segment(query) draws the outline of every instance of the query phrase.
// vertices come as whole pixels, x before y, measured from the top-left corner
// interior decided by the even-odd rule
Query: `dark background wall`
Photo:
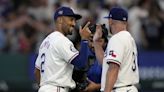
[[[0,54],[0,92],[35,92],[37,89],[36,83],[34,81],[34,77],[33,73],[35,60],[37,56],[37,54],[30,54],[26,55],[20,54],[6,54],[2,53],[4,54]],[[139,52],[139,56],[138,61],[139,59],[140,80],[140,84],[138,85],[139,91],[140,92],[164,92],[164,52],[151,51],[147,52],[141,51],[143,52]]]

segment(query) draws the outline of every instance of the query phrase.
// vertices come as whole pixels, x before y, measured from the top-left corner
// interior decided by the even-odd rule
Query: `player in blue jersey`
[[[94,50],[93,41],[93,36],[92,36],[91,35],[89,42],[89,48],[90,46],[89,53],[89,57],[91,57],[92,61],[93,61],[91,65],[90,65],[87,73],[87,77],[89,82],[89,84],[84,91],[89,92],[100,92],[101,84],[101,80],[102,66],[102,62],[98,61],[96,58]],[[103,30],[102,31],[103,33],[100,44],[101,44],[101,45],[104,49],[104,51],[106,47],[108,42],[108,31],[104,24],[102,25],[101,25]],[[93,26],[89,27],[92,34],[92,35],[94,35],[95,31],[96,25],[91,25]]]

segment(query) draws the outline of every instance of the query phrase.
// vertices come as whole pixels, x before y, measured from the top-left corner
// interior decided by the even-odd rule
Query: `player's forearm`
[[[81,47],[79,53],[79,55],[72,60],[71,63],[72,64],[76,67],[80,68],[84,68],[86,64],[86,63],[88,60],[88,41],[83,40],[82,42],[81,40]]]
[[[88,92],[93,92],[100,91],[101,85],[102,84],[94,84],[96,85],[92,86],[91,90]]]
[[[101,84],[96,84],[95,89],[95,91],[99,91],[101,87]]]
[[[109,66],[107,73],[106,82],[105,88],[104,92],[111,92],[117,79],[119,70],[119,65],[112,63],[110,63]]]
[[[102,47],[102,46],[95,42],[94,43],[94,48],[96,56],[96,57],[100,63],[101,65],[103,62],[104,55],[104,51]]]
[[[96,83],[92,82],[93,83],[90,83],[84,91],[87,92],[95,92],[100,90],[101,86],[101,84],[100,83]]]

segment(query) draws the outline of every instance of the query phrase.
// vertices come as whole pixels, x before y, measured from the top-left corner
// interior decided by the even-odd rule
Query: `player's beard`
[[[67,35],[72,35],[73,26],[72,28],[72,26],[64,25],[63,24],[62,30],[64,30],[64,34]]]
[[[74,32],[74,27],[70,27],[68,31],[68,35],[72,35],[73,30]]]

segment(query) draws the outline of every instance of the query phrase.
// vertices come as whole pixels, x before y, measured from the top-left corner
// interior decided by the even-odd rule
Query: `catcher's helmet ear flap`
[[[102,38],[104,38],[107,43],[108,39],[108,29],[107,29],[105,24],[102,24],[101,27],[102,27],[102,31],[103,33]],[[90,25],[89,28],[92,34],[94,34],[96,30],[96,26],[98,25],[94,24],[92,25]]]
[[[96,31],[96,26],[98,25],[94,24],[90,24],[89,27],[89,29],[93,35]]]
[[[102,37],[103,38],[104,38],[107,43],[108,41],[108,29],[107,29],[105,24],[103,24],[102,26],[101,24],[103,34]]]

